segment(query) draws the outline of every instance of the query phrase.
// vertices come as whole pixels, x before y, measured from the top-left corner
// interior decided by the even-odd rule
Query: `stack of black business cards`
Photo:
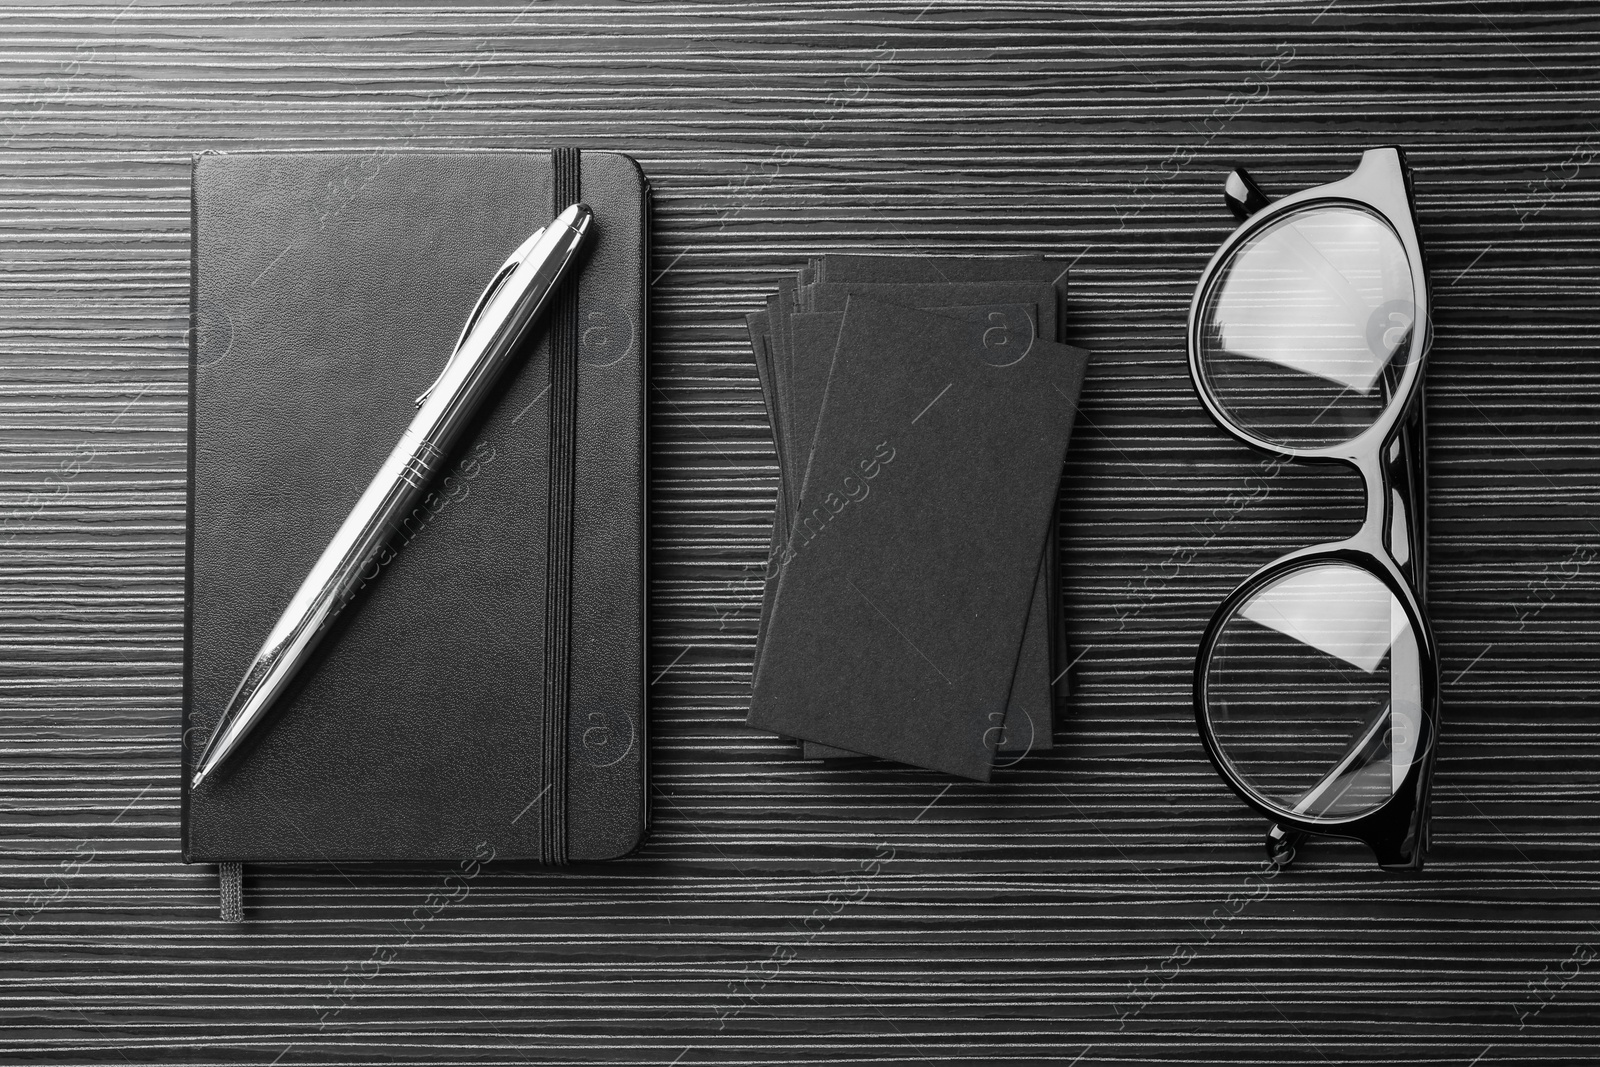
[[[1030,257],[936,258],[830,255],[814,260],[750,319],[753,348],[778,452],[779,481],[749,723],[801,740],[806,758],[875,756],[987,781],[994,766],[1049,747],[1063,667],[1054,521],[1057,487],[1088,354],[1058,342],[1065,299],[1063,264]]]

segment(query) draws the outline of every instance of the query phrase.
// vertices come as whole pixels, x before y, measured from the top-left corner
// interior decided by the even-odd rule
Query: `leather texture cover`
[[[183,750],[183,854],[186,861],[455,863],[471,858],[556,863],[617,857],[636,847],[646,829],[645,646],[645,350],[649,188],[637,165],[623,154],[561,150],[202,154],[194,163],[189,536]],[[596,214],[579,273],[559,293],[503,381],[503,392],[462,439],[442,478],[408,520],[392,557],[342,613],[292,690],[234,758],[195,792],[188,783],[206,737],[273,622],[414,413],[413,400],[437,376],[478,293],[507,255],[562,207],[582,198]]]

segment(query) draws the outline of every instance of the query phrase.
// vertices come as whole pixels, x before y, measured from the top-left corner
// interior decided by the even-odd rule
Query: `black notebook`
[[[644,688],[645,303],[649,189],[636,164],[622,154],[555,150],[203,154],[194,166],[192,387],[183,781],[183,851],[186,862],[455,862],[475,857],[557,863],[618,857],[639,843],[647,818]],[[591,204],[594,225],[576,275],[564,285],[487,407],[397,538],[393,555],[341,614],[290,692],[234,758],[196,791],[188,783],[207,736],[267,632],[411,418],[414,398],[437,376],[479,292],[508,254],[570,202]]]

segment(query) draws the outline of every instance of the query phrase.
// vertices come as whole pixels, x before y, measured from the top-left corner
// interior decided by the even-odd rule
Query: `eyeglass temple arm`
[[[1311,814],[1321,814],[1338,801],[1348,789],[1348,785],[1331,796],[1323,797],[1356,761],[1370,758],[1384,737],[1391,710],[1390,704],[1384,704],[1373,713],[1332,769],[1315,785],[1304,793],[1292,808],[1296,814],[1303,814],[1315,807]]]
[[[1318,808],[1311,814],[1320,814],[1339,800],[1354,782],[1349,782],[1333,796],[1325,796],[1356,761],[1369,761],[1380,745],[1386,742],[1393,746],[1390,733],[1393,704],[1386,702],[1372,713],[1331,769],[1294,803],[1293,812],[1303,814],[1315,804]],[[1270,861],[1279,866],[1293,862],[1296,847],[1305,839],[1306,833],[1274,823],[1269,829],[1266,838],[1266,847]],[[1430,808],[1424,804],[1418,823],[1421,851],[1427,852],[1430,841]]]
[[[1389,719],[1390,705],[1385,703],[1373,713],[1335,764],[1317,783],[1303,793],[1294,806],[1294,811],[1299,815],[1318,802],[1355,761],[1369,755],[1374,747],[1384,736],[1384,727]],[[1296,849],[1306,836],[1304,832],[1284,827],[1275,823],[1270,826],[1266,836],[1266,847],[1270,861],[1281,867],[1293,861]],[[1332,797],[1313,814],[1319,814],[1343,795],[1344,789]]]

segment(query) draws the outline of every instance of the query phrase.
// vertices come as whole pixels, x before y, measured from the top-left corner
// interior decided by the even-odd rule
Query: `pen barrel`
[[[424,441],[418,444],[415,451],[405,457],[396,475],[397,479],[405,482],[416,490],[423,490],[436,473],[438,464],[444,457],[444,453],[432,444]]]
[[[263,646],[257,659],[282,664],[261,680],[262,701],[268,705],[310,653],[324,630],[362,587],[382,569],[382,552],[399,533],[468,425],[500,381],[521,340],[547,304],[578,241],[584,236],[584,228],[562,227],[548,238],[553,246],[567,245],[558,257],[542,259],[529,282],[491,307],[483,322],[465,338],[399,440],[300,587]]]
[[[219,762],[231,752],[286,688],[338,614],[386,562],[383,555],[416,508],[464,430],[496,386],[523,337],[548,302],[586,233],[591,216],[586,205],[575,205],[523,247],[497,278],[498,287],[486,300],[403,434],[290,600],[229,703],[201,761],[207,767],[214,749]]]
[[[275,624],[230,701],[201,759],[204,767],[214,749],[221,760],[238,745],[286,689],[337,615],[387,561],[382,556],[395,534],[418,505],[449,445],[436,435],[424,435],[418,421],[436,430],[433,419],[423,419],[424,411],[406,431],[333,536]]]
[[[399,549],[399,541],[468,422],[473,405],[444,403],[425,405],[405,431],[308,574],[263,647],[262,654],[294,661],[286,664],[290,674],[310,652],[320,634]]]

